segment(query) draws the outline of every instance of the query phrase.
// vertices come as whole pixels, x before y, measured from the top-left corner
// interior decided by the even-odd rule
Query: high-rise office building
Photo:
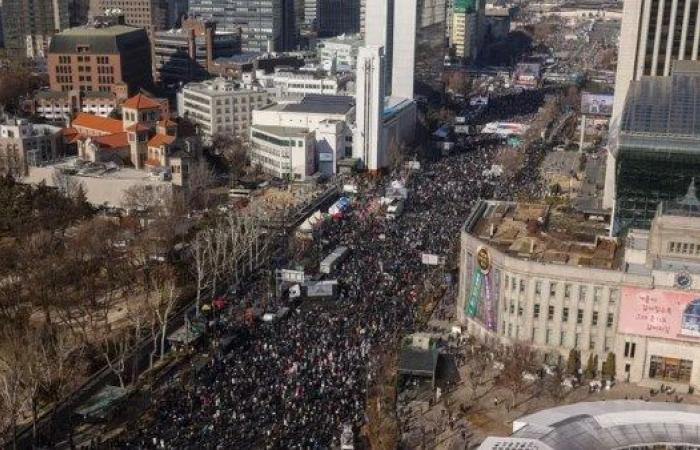
[[[645,76],[630,83],[621,117],[616,146],[615,171],[615,195],[613,232],[621,232],[631,227],[648,228],[661,201],[673,201],[683,196],[689,184],[700,172],[700,119],[694,113],[700,106],[700,61],[675,61],[670,76]]]
[[[674,60],[697,60],[700,43],[700,9],[698,0],[625,0],[624,5],[620,38],[613,110],[610,129],[609,152],[607,161],[605,189],[603,200],[603,207],[613,208],[616,195],[617,139],[625,101],[631,81],[639,80],[644,76],[669,76]]]
[[[360,0],[317,0],[316,22],[319,36],[324,37],[328,37],[337,36],[343,34],[353,34],[359,32],[360,24]]]
[[[356,136],[354,137],[353,156],[362,161],[368,170],[375,171],[386,166],[386,152],[383,145],[383,118],[385,102],[385,56],[383,47],[374,45],[359,48],[357,60],[356,83],[356,96],[357,100],[356,107]]]
[[[92,17],[104,15],[106,10],[115,9],[119,10],[124,15],[126,24],[138,27],[145,28],[148,33],[155,31],[168,29],[176,25],[182,16],[187,13],[188,4],[187,0],[91,0],[90,10]]]
[[[4,0],[2,15],[4,40],[6,49],[19,56],[36,57],[44,57],[51,37],[56,33],[68,27],[70,19],[69,0]]]
[[[295,49],[297,41],[295,6],[295,0],[238,0],[234,2],[227,0],[190,0],[189,12],[190,16],[217,23],[217,27],[222,31],[241,31],[242,51],[247,52],[286,51]]]
[[[482,0],[456,0],[453,5],[451,23],[451,30],[450,43],[455,52],[456,57],[466,61],[472,61],[477,57],[483,43],[486,29],[485,18],[485,2]]]
[[[167,89],[194,81],[200,81],[209,77],[209,71],[214,61],[218,58],[228,58],[240,53],[240,34],[232,32],[218,32],[215,23],[201,21],[194,19],[184,19],[181,28],[152,32],[151,41],[153,45],[154,73],[157,82]]]
[[[385,48],[387,90],[390,95],[407,98],[413,98],[414,94],[429,95],[441,89],[442,71],[446,46],[445,32],[446,18],[446,7],[445,0],[367,0],[364,9],[365,41],[367,45],[379,45]]]

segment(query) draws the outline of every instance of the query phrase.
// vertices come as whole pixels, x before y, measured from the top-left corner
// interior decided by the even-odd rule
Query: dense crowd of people
[[[536,182],[534,166],[539,162],[539,150],[531,149],[525,160],[526,168],[509,180],[484,178],[483,171],[492,166],[497,147],[475,144],[475,148],[428,163],[405,178],[408,195],[405,213],[394,220],[386,220],[378,212],[376,199],[385,192],[383,183],[363,184],[353,209],[343,220],[326,220],[319,232],[325,255],[340,244],[350,247],[350,255],[331,276],[339,281],[338,298],[330,301],[303,302],[293,305],[291,313],[279,321],[260,323],[245,328],[225,315],[219,318],[211,329],[212,337],[205,364],[190,378],[179,376],[155,393],[148,417],[128,432],[124,447],[178,449],[211,448],[326,449],[338,444],[343,425],[350,424],[357,431],[365,421],[365,408],[368,385],[372,383],[372,357],[383,349],[393,345],[401,336],[414,331],[418,298],[425,280],[435,268],[421,264],[421,252],[447,255],[458,238],[460,228],[478,198],[507,198],[520,189],[533,190]],[[219,346],[223,338],[237,336],[229,351]]]

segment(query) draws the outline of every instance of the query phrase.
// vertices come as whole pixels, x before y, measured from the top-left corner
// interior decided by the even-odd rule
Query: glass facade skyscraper
[[[295,50],[297,41],[297,33],[294,9],[295,0],[190,0],[190,15],[200,19],[213,21],[217,23],[217,29],[224,31],[241,31],[241,47],[243,52],[264,52],[268,50],[279,51]]]

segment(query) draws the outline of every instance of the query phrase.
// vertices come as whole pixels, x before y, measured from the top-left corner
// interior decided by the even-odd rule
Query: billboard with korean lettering
[[[678,340],[696,339],[700,340],[700,293],[670,290],[648,289],[627,287],[622,289],[622,295],[618,325],[618,332],[623,333]]]

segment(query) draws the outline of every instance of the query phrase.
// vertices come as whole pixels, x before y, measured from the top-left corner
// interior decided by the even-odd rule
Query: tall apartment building
[[[68,27],[70,22],[69,0],[4,0],[2,6],[2,26],[4,38],[5,48],[17,56],[36,57],[44,57],[51,38],[55,33]]]
[[[118,22],[113,25],[87,26],[71,28],[54,36],[49,49],[48,60],[49,81],[51,90],[57,92],[68,92],[72,91],[109,93],[124,99],[135,93],[141,88],[150,88],[152,84],[151,49],[147,34],[143,29],[124,25]]]
[[[450,43],[454,49],[456,57],[466,61],[473,61],[478,55],[483,43],[486,30],[485,3],[483,0],[456,0],[453,6]]]
[[[91,0],[90,10],[92,17],[104,15],[105,11],[117,9],[125,18],[125,23],[132,26],[145,28],[150,33],[154,31],[168,29],[176,25],[182,16],[187,14],[188,4],[187,0]]]
[[[698,0],[626,0],[624,4],[619,46],[613,110],[610,129],[609,155],[607,161],[605,190],[603,200],[603,207],[612,208],[615,201],[615,171],[617,154],[616,141],[626,97],[631,81],[640,80],[642,76],[670,76],[673,60],[697,60],[700,46],[700,10]]]
[[[295,49],[297,40],[295,5],[295,0],[238,0],[234,2],[227,0],[190,0],[189,9],[190,16],[217,23],[217,27],[223,31],[241,31],[242,51],[247,52],[286,51]]]
[[[331,37],[343,34],[351,34],[359,32],[360,26],[360,0],[317,0],[316,20],[318,33],[319,37]]]
[[[235,83],[220,78],[199,83],[190,83],[184,86],[177,96],[178,115],[191,119],[196,124],[206,142],[219,132],[237,136],[243,139],[248,139],[253,111],[261,108],[271,103],[270,94],[261,89],[242,89]]]
[[[157,31],[152,34],[155,80],[165,87],[176,86],[193,81],[199,81],[207,78],[211,66],[215,58],[230,57],[240,52],[241,43],[239,33],[231,32],[217,32],[215,23],[201,21],[193,19],[184,19],[181,28],[164,31]]]

